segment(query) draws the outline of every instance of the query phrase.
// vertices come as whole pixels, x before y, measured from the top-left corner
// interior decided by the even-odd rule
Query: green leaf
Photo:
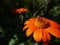
[[[60,39],[56,38],[55,38],[54,42],[59,43],[60,41]]]
[[[24,43],[20,43],[19,45],[24,45]]]
[[[16,41],[17,40],[11,39],[9,43],[9,45],[14,45]]]
[[[1,38],[5,36],[3,29],[0,27],[0,38]]]
[[[38,45],[38,43],[31,43],[28,45]]]

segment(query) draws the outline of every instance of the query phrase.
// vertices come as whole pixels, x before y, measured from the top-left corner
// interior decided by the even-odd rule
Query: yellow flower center
[[[49,25],[47,21],[46,21],[41,17],[37,17],[35,24],[36,27],[44,29],[48,27],[49,27]]]

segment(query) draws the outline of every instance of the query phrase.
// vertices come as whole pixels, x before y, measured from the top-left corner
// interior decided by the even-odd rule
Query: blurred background
[[[60,24],[60,0],[0,0],[0,45],[43,45],[43,42],[37,43],[33,40],[32,36],[31,36],[27,38],[25,34],[25,30],[23,33],[22,29],[24,25],[24,22],[28,19],[35,16],[40,15],[47,18],[54,20],[59,24]],[[51,36],[51,41],[50,39],[49,45],[60,45],[60,39],[57,38],[53,36]],[[27,12],[21,13],[20,14],[15,12],[16,9],[20,9],[18,8],[26,8],[29,10]]]

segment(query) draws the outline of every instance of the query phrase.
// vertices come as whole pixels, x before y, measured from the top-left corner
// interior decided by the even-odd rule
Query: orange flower
[[[38,18],[35,17],[33,18],[32,18],[26,21],[24,25],[25,25],[23,29],[23,32],[26,28],[27,30],[26,29],[26,33],[27,37],[31,35],[33,32],[33,37],[36,42],[40,42],[42,40],[44,43],[44,45],[48,45],[48,43],[50,40],[51,39],[50,34],[51,34],[56,37],[60,38],[60,33],[59,26],[60,28],[59,24],[56,23],[56,22],[43,17],[36,17]],[[27,29],[27,28],[28,28],[29,29]]]
[[[16,12],[19,13],[25,12],[29,9],[25,8],[19,8],[21,9],[17,9]]]

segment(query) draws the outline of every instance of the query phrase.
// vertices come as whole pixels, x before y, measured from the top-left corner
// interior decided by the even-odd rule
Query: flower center
[[[46,21],[41,17],[37,17],[35,24],[36,27],[44,29],[48,27],[49,27],[49,23]]]

